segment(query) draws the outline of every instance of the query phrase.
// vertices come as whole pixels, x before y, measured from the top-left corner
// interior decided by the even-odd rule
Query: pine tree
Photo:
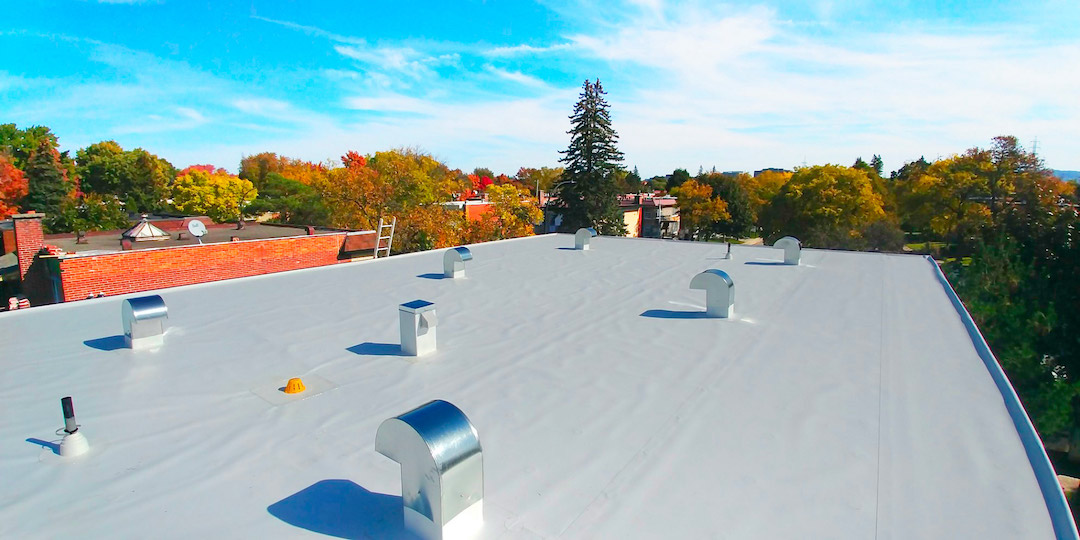
[[[573,231],[581,227],[595,227],[600,234],[619,235],[625,234],[625,227],[617,199],[618,191],[615,174],[624,155],[615,147],[618,136],[612,127],[608,107],[600,81],[591,82],[586,80],[583,85],[583,90],[570,118],[572,124],[570,144],[560,161],[566,164],[555,205],[561,208],[563,217],[562,230]]]
[[[43,140],[29,158],[25,174],[29,184],[27,195],[23,198],[21,206],[24,211],[32,210],[40,213],[51,214],[58,214],[62,203],[69,195],[73,188],[61,163],[59,154],[53,146],[51,141]]]

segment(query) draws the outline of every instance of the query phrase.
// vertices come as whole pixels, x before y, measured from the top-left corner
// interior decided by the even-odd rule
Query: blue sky
[[[0,34],[0,122],[51,126],[66,150],[113,138],[126,148],[143,147],[181,166],[205,162],[235,170],[242,155],[265,151],[318,161],[339,158],[347,149],[368,152],[403,146],[421,148],[456,168],[488,167],[511,175],[521,166],[554,166],[567,141],[568,117],[584,78],[599,78],[605,86],[627,167],[638,166],[643,176],[670,173],[674,168],[740,170],[828,163],[850,164],[858,156],[882,155],[889,171],[923,155],[930,159],[989,144],[993,135],[1014,134],[1029,148],[1038,137],[1038,151],[1049,167],[1080,170],[1080,3],[1074,0],[1020,1],[782,1],[728,4],[652,0],[596,2],[459,1],[455,2],[281,1],[39,1],[9,4]]]

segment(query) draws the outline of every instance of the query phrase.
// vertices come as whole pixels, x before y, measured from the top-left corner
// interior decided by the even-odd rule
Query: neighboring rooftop
[[[301,236],[309,234],[305,227],[251,223],[247,223],[243,229],[237,229],[235,224],[214,224],[204,222],[207,226],[207,234],[201,238],[203,244],[229,242],[235,237],[239,240],[249,240]],[[46,243],[59,247],[68,253],[112,251],[122,251],[121,242],[124,230],[91,233],[84,237],[84,243],[77,243],[75,235],[67,234],[46,236]],[[133,241],[131,249],[136,250],[199,244],[199,239],[192,237],[185,228],[177,230],[164,229],[170,235],[167,240]],[[316,228],[315,233],[330,232],[330,229]]]
[[[158,291],[169,308],[163,348],[137,352],[123,347],[119,296],[0,314],[0,537],[218,537],[295,538],[310,532],[342,537],[394,537],[401,533],[400,467],[373,449],[379,422],[436,398],[456,404],[475,424],[484,450],[485,538],[918,538],[1053,538],[1052,497],[1040,490],[1038,451],[1008,409],[1013,400],[995,381],[931,262],[919,256],[804,250],[801,266],[783,266],[779,249],[735,245],[729,261],[723,244],[594,237],[589,251],[575,251],[573,235],[547,235],[471,246],[466,279],[441,279],[443,250]],[[434,302],[438,312],[438,352],[420,359],[399,356],[398,304],[418,299]],[[703,319],[704,292],[687,288],[692,277],[707,268],[722,268],[736,284],[735,319]],[[71,395],[91,452],[73,459],[59,457],[49,448],[63,424],[58,401]],[[302,377],[309,388],[303,399],[285,400],[276,392],[291,377]]]

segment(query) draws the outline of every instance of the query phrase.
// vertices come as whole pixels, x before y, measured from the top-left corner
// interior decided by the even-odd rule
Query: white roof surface
[[[380,422],[437,397],[458,405],[478,429],[484,452],[486,538],[1052,538],[1049,513],[1016,428],[930,262],[922,257],[804,250],[800,267],[778,265],[781,250],[735,245],[734,260],[723,260],[726,245],[596,237],[590,251],[574,251],[572,235],[551,235],[472,246],[466,279],[440,279],[443,251],[438,251],[159,291],[170,310],[164,348],[144,353],[123,348],[119,297],[0,313],[0,537],[294,538],[320,533],[343,537],[394,537],[401,530],[400,466],[373,450]],[[418,298],[437,304],[439,351],[420,360],[398,356],[398,304]],[[709,267],[729,272],[736,287],[735,320],[699,318],[705,293],[687,288],[691,277]],[[58,399],[71,395],[91,453],[70,460],[32,440],[54,442],[63,423]],[[309,386],[304,399],[285,399],[276,390],[297,375]]]

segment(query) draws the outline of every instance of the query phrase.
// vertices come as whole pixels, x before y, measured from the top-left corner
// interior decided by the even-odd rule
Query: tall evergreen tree
[[[605,93],[599,80],[592,82],[585,80],[583,90],[570,118],[572,124],[570,144],[560,161],[566,164],[555,205],[561,208],[563,217],[562,229],[573,231],[580,227],[595,227],[600,234],[620,235],[625,234],[625,227],[617,199],[618,191],[616,173],[624,155],[615,147],[618,136],[612,127],[607,103],[603,97]]]
[[[61,162],[59,153],[53,147],[51,141],[43,140],[29,158],[25,172],[28,183],[28,193],[23,199],[21,206],[24,211],[32,210],[42,213],[57,215],[64,200],[72,191],[73,187]]]

